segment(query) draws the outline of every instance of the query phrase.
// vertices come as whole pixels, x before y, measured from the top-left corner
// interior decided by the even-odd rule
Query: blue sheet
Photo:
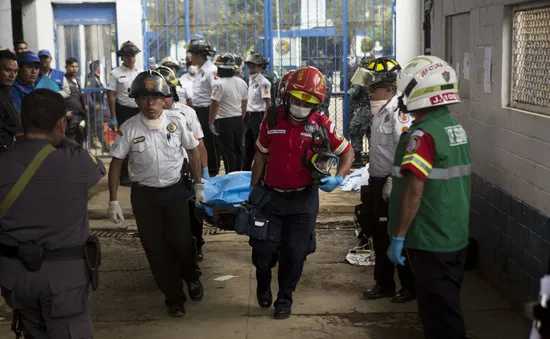
[[[241,171],[223,175],[219,175],[209,179],[203,179],[205,186],[205,194],[207,203],[214,204],[228,204],[233,203],[237,204],[247,200],[250,193],[251,171]],[[213,216],[212,206],[202,206],[205,212],[209,216]]]

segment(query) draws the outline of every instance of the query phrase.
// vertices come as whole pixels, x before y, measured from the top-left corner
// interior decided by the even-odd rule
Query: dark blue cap
[[[27,51],[20,53],[17,57],[17,61],[19,65],[38,63],[40,64],[40,60],[36,53],[35,53],[31,51]]]
[[[45,56],[52,58],[50,57],[52,57],[49,51],[45,49],[44,50],[40,50],[38,53],[38,57]]]

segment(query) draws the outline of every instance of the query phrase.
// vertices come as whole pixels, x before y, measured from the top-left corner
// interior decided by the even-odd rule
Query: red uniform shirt
[[[406,145],[405,155],[401,164],[401,172],[403,175],[405,171],[409,171],[423,181],[426,181],[428,174],[422,166],[416,164],[418,161],[429,168],[433,167],[435,152],[435,142],[431,135],[430,135],[421,129],[418,129],[410,135]],[[421,117],[417,117],[414,121],[412,127],[420,121]]]
[[[318,126],[325,125],[329,136],[331,151],[338,156],[350,148],[348,141],[336,130],[336,125],[324,115],[317,112],[311,114],[306,124],[295,124],[292,120],[284,118],[284,108],[280,107],[278,115],[275,127],[267,127],[267,119],[263,119],[258,138],[255,145],[257,151],[264,155],[268,156],[264,179],[266,184],[274,188],[284,190],[297,189],[312,185],[312,178],[310,172],[302,163],[303,155],[312,142],[312,134]]]

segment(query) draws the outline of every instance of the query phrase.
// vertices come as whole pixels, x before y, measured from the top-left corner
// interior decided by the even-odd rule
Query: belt
[[[167,190],[172,188],[183,182],[183,178],[179,178],[181,179],[177,182],[171,185],[162,187],[156,187],[144,185],[137,182],[133,182],[132,185],[134,185],[140,188],[144,188],[154,190]]]
[[[296,189],[285,190],[279,189],[265,185],[269,190],[277,196],[282,198],[285,199],[296,199],[300,194],[304,194],[310,191],[311,187],[312,186],[307,186]]]
[[[257,113],[263,114],[265,112],[263,111],[247,111],[248,114],[252,114]]]
[[[84,251],[85,251],[84,245],[77,247],[73,247],[63,248],[51,251],[44,249],[43,252],[43,260],[48,261],[56,261],[72,259],[84,259],[85,257]],[[20,258],[19,253],[19,247],[15,246],[11,246],[0,244],[0,256],[11,258]]]

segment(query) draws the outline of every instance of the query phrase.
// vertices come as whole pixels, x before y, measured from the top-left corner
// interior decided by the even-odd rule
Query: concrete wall
[[[480,267],[510,298],[518,307],[529,298],[535,298],[538,292],[538,278],[547,271],[550,257],[550,225],[547,218],[550,213],[550,116],[508,108],[511,72],[510,57],[512,15],[514,6],[528,2],[519,0],[434,0],[432,36],[432,53],[443,58],[451,41],[446,41],[447,29],[446,21],[452,21],[451,16],[469,12],[469,51],[471,58],[471,77],[468,83],[469,89],[462,104],[451,107],[457,119],[465,128],[469,135],[472,148],[474,178],[471,223],[471,235],[479,241],[480,257]],[[483,82],[483,59],[486,46],[492,46],[492,69],[491,94],[485,94]],[[468,27],[461,27],[461,34],[468,34]],[[454,67],[463,61],[453,60]]]
[[[0,1],[0,32],[3,32],[0,35],[0,49],[9,48],[11,51],[13,48],[13,37],[12,30],[11,7],[11,2],[6,0],[7,1]]]

